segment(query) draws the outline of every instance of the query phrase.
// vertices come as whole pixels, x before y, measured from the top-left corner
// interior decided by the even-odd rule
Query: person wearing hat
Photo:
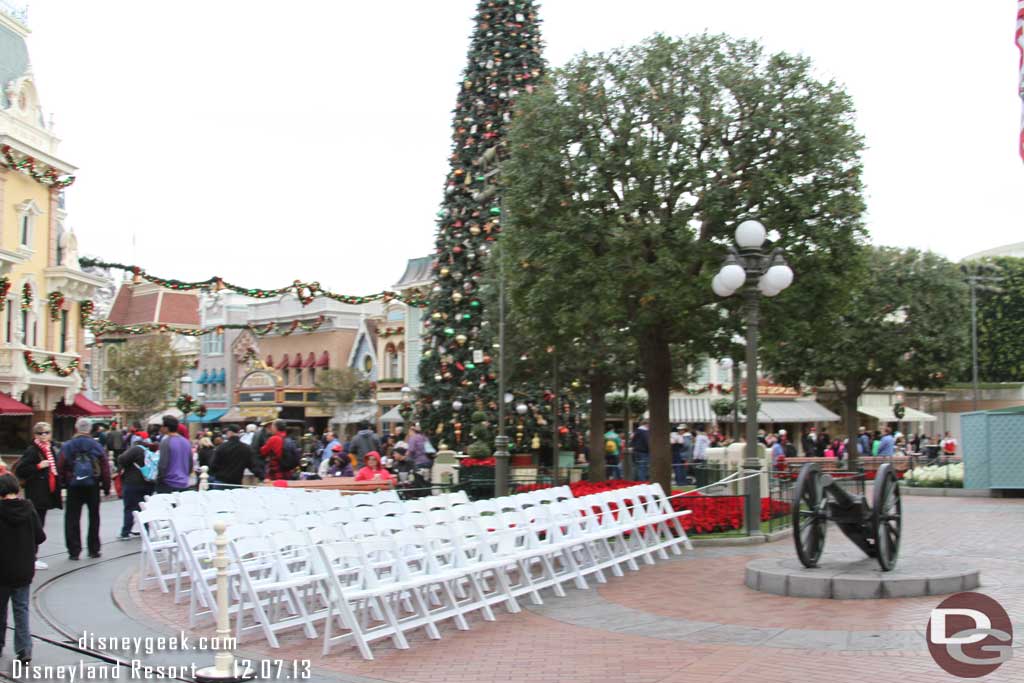
[[[672,459],[676,485],[683,485],[687,482],[686,463],[692,456],[693,442],[686,424],[680,424],[670,436],[670,441],[672,452]]]
[[[322,471],[321,478],[340,477],[353,477],[354,474],[350,459],[344,452],[341,444],[335,444],[332,448],[330,458],[322,463],[320,470]]]
[[[239,429],[236,425],[228,425],[224,430],[225,441],[216,448],[211,459],[209,474],[210,489],[221,489],[241,486],[246,468],[248,468],[256,478],[262,480],[265,472],[265,463],[250,446],[241,441]]]

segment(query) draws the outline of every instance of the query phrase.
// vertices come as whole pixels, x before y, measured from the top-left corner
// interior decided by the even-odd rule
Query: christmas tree
[[[421,380],[419,417],[427,435],[437,444],[463,451],[470,441],[486,442],[479,424],[469,434],[470,415],[483,411],[492,423],[497,410],[497,362],[495,358],[496,325],[488,325],[481,285],[491,248],[502,230],[498,167],[507,154],[504,139],[518,95],[532,90],[544,71],[536,6],[532,0],[483,0],[479,3],[467,64],[454,112],[453,145],[443,203],[439,212],[436,243],[435,280],[424,323],[424,351],[420,366]]]

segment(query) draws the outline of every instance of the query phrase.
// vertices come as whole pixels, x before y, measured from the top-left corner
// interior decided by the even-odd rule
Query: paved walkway
[[[470,632],[442,629],[443,641],[429,641],[419,633],[411,639],[411,650],[395,651],[387,640],[374,643],[375,661],[364,662],[353,649],[338,646],[327,658],[320,657],[321,640],[308,640],[299,633],[284,636],[281,650],[272,650],[256,635],[242,641],[242,654],[254,658],[309,659],[318,681],[471,682],[627,681],[638,683],[786,683],[866,681],[917,683],[951,680],[929,657],[923,636],[929,613],[941,598],[846,601],[787,598],[759,593],[743,586],[743,567],[752,556],[792,555],[792,544],[787,540],[763,546],[697,549],[679,559],[648,566],[589,591],[571,590],[564,600],[545,593],[545,603],[512,615],[496,609],[497,622],[472,621]],[[905,499],[905,557],[951,556],[971,561],[982,568],[982,591],[1000,601],[1015,620],[1016,658],[982,681],[1024,681],[1024,500],[913,498]],[[45,606],[70,632],[99,623],[117,633],[174,633],[187,626],[186,610],[152,588],[140,593],[133,582],[135,562],[128,558],[95,566],[93,586],[113,586],[113,603],[106,588],[82,610],[52,599]],[[828,535],[829,554],[851,554],[853,546],[833,527]],[[152,661],[184,662],[196,653],[165,653]],[[79,584],[90,579],[89,569],[74,573]]]

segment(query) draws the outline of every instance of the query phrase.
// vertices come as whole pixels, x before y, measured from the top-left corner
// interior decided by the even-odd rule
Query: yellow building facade
[[[56,155],[60,140],[53,135],[52,124],[44,117],[24,40],[29,30],[16,15],[0,12],[0,296],[0,451],[11,451],[27,441],[31,421],[54,421],[55,416],[69,419],[88,410],[78,393],[82,385],[80,353],[84,346],[84,332],[81,325],[82,311],[104,280],[80,270],[76,236],[64,227],[63,189],[73,182],[76,169]],[[16,406],[16,402],[31,409],[30,416]]]

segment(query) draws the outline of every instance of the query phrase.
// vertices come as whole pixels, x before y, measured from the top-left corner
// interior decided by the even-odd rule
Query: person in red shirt
[[[283,420],[277,420],[269,425],[270,436],[267,441],[260,449],[260,453],[267,461],[267,480],[280,480],[285,479],[285,474],[281,468],[281,458],[283,453],[286,424]]]
[[[382,468],[380,455],[375,451],[369,451],[365,457],[365,466],[360,469],[355,477],[356,481],[369,481],[378,480],[385,481],[394,477],[388,471]]]

